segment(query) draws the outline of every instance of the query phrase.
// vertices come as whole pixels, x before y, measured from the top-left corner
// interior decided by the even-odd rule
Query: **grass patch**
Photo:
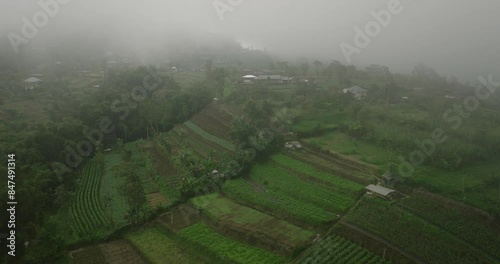
[[[213,253],[223,260],[236,263],[247,263],[251,264],[258,263],[284,263],[285,259],[282,257],[266,251],[262,249],[250,246],[233,240],[216,233],[204,224],[199,223],[183,229],[178,232],[178,236],[205,250]]]

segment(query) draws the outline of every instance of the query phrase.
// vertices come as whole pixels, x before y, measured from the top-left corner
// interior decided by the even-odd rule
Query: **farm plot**
[[[228,152],[227,149],[211,141],[205,139],[184,125],[182,125],[175,128],[171,133],[176,135],[171,135],[178,140],[179,146],[184,149],[191,149],[201,158],[205,157],[210,153],[216,151],[224,152]]]
[[[199,211],[189,206],[185,205],[181,205],[175,208],[174,208],[169,212],[162,214],[157,220],[159,224],[169,229],[174,232],[177,232],[182,229],[197,223],[200,221]]]
[[[423,261],[429,263],[496,263],[489,256],[469,246],[456,238],[446,231],[409,213],[403,211],[378,198],[372,197],[368,197],[361,202],[357,208],[346,216],[346,221],[367,231],[397,246],[404,251],[418,257]]]
[[[187,121],[183,124],[204,139],[214,143],[232,152],[236,152],[236,146],[230,142],[227,141],[211,134],[207,132],[192,122],[191,121]]]
[[[192,122],[200,127],[204,130],[213,135],[222,139],[230,140],[229,132],[230,130],[230,123],[225,123],[218,118],[210,114],[205,110],[202,111],[191,118]]]
[[[236,263],[247,263],[251,264],[258,263],[284,263],[285,259],[282,257],[266,251],[262,249],[250,246],[230,239],[212,230],[204,224],[200,223],[181,230],[178,234],[180,237],[203,250],[212,254],[221,261]]]
[[[258,237],[262,241],[264,237],[268,239],[270,244],[277,244],[289,247],[289,251],[293,248],[308,242],[312,239],[313,235],[311,231],[306,230],[284,221],[275,218],[271,216],[256,210],[236,203],[217,194],[211,194],[194,198],[191,201],[195,208],[202,209],[205,214],[215,221],[224,226],[228,226],[241,232],[250,235]]]
[[[170,201],[163,196],[162,194],[158,193],[152,193],[146,195],[146,200],[148,201],[148,205],[152,208],[156,208],[160,206],[166,206],[170,204]]]
[[[150,228],[127,235],[126,238],[152,263],[157,263],[161,264],[166,263],[178,264],[193,263],[193,264],[206,263],[199,259],[198,259],[182,250],[181,248],[177,246],[174,240],[173,240],[156,228]]]
[[[102,208],[99,196],[100,179],[101,171],[96,160],[89,160],[82,171],[82,182],[76,193],[76,198],[70,210],[72,217],[72,225],[79,236],[89,235],[93,235],[95,230],[106,230],[109,223],[106,214]]]
[[[292,217],[300,221],[315,225],[319,225],[334,220],[339,214],[347,211],[356,202],[356,197],[351,193],[337,190],[320,183],[312,181],[307,181],[296,175],[288,172],[283,168],[271,163],[255,165],[252,169],[250,181],[242,179],[227,181],[223,189],[223,192],[237,202],[269,212],[273,215],[282,218]]]
[[[70,252],[70,258],[72,259],[72,263],[77,264],[107,264],[109,263],[105,257],[99,246],[92,246],[92,247],[80,249],[72,252]]]
[[[101,182],[100,195],[101,201],[104,210],[113,224],[117,227],[119,227],[125,224],[124,216],[128,208],[127,202],[124,198],[119,192],[119,188],[124,183],[124,179],[120,177],[117,177],[113,171],[113,168],[121,164],[122,160],[119,154],[109,154],[104,156],[104,173]]]
[[[139,178],[146,194],[155,193],[159,191],[158,187],[155,181],[156,172],[151,160],[149,153],[144,152],[140,148],[140,144],[143,143],[138,141],[127,145],[129,149],[132,153],[132,162],[136,165]]]
[[[345,212],[355,203],[356,199],[352,193],[337,190],[316,182],[302,180],[302,178],[292,173],[290,173],[284,169],[271,163],[256,165],[252,170],[251,175],[252,179],[259,183],[266,185],[268,190],[272,190],[318,206],[332,212],[339,213]]]
[[[145,146],[145,151],[150,154],[150,158],[153,165],[159,177],[158,176],[157,182],[159,186],[160,192],[170,198],[174,199],[180,197],[177,190],[180,180],[175,169],[170,160],[166,155],[166,151],[159,142],[154,142],[149,146]]]
[[[237,179],[226,182],[223,188],[223,193],[228,196],[233,200],[237,202],[270,214],[278,218],[296,223],[299,222],[301,226],[310,224],[315,225],[319,225],[327,223],[336,219],[336,215],[322,208],[316,206],[293,198],[287,195],[271,191],[260,191],[250,182],[243,179]]]
[[[309,150],[305,150],[304,152],[287,152],[287,156],[288,155],[293,158],[312,165],[322,170],[334,173],[334,174],[344,178],[350,180],[363,184],[370,183],[374,178],[372,175],[374,168],[368,166],[363,164],[358,163],[354,161],[348,161],[344,159],[346,158],[334,157],[329,155],[323,154]]]
[[[485,213],[480,213],[467,206],[459,204],[456,202],[447,200],[441,197],[423,192],[419,192],[406,199],[404,199],[397,204],[402,208],[411,212],[444,229],[458,237],[470,243],[479,249],[488,253],[495,257],[500,261],[500,225]]]
[[[137,253],[130,245],[130,244],[123,240],[118,240],[107,243],[99,245],[99,246],[107,261],[107,263],[116,264],[142,264],[146,263]]]
[[[282,154],[279,154],[272,157],[272,160],[279,165],[307,175],[311,177],[343,190],[354,193],[358,193],[364,189],[364,185],[359,184],[355,182],[351,181],[345,179],[324,171],[319,170],[312,166]]]
[[[326,238],[309,249],[299,258],[293,263],[300,264],[332,263],[353,264],[366,264],[370,263],[379,264],[391,263],[384,260],[370,251],[358,245],[351,241],[335,235]]]

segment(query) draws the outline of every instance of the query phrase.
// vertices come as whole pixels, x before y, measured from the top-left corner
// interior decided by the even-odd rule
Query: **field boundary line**
[[[379,237],[354,225],[346,222],[342,219],[343,220],[338,221],[338,223],[352,229],[380,242],[384,244],[402,255],[412,260],[416,263],[421,264],[426,264],[426,263],[422,261],[417,257],[411,254],[404,251],[398,247]]]

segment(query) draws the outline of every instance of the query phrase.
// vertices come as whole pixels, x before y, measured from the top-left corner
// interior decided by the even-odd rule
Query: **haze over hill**
[[[170,38],[178,38],[178,33],[210,32],[252,44],[246,45],[260,48],[289,60],[300,58],[317,59],[327,62],[333,59],[349,64],[339,46],[343,41],[354,46],[355,27],[365,28],[366,23],[374,20],[371,11],[377,12],[387,8],[389,1],[337,1],[317,0],[311,1],[285,0],[267,1],[263,0],[247,1],[232,1],[233,6],[224,0],[217,1],[183,0],[162,1],[98,0],[82,1],[73,0],[62,6],[60,10],[38,33],[27,45],[31,48],[56,44],[65,39],[80,43],[84,40],[86,45],[105,46],[109,49],[130,50],[145,57],[161,52]],[[417,63],[424,63],[436,69],[440,75],[455,76],[460,80],[475,82],[477,76],[500,71],[499,58],[500,38],[495,34],[499,19],[497,12],[500,7],[499,1],[487,0],[478,2],[445,0],[437,2],[429,0],[417,1],[401,0],[402,11],[392,15],[391,20],[361,53],[351,55],[352,64],[359,66],[374,64],[386,65],[394,72],[410,72]],[[21,34],[24,16],[32,21],[33,15],[42,9],[37,2],[1,1],[0,9],[1,54],[12,54],[12,48],[7,37],[8,32]],[[204,38],[194,38],[196,42],[208,41]]]

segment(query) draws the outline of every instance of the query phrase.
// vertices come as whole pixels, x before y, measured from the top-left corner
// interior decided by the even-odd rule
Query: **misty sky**
[[[53,36],[78,35],[98,37],[106,36],[116,42],[134,49],[144,50],[160,48],[158,44],[169,32],[182,31],[206,31],[234,38],[257,47],[263,47],[271,53],[279,55],[292,61],[297,58],[319,59],[325,62],[335,59],[347,64],[339,46],[343,41],[353,45],[356,25],[363,29],[365,24],[374,20],[370,12],[387,9],[388,0],[361,1],[353,0],[244,0],[230,12],[224,13],[224,21],[220,20],[211,0],[73,0],[61,7],[60,12],[42,29],[29,45],[43,39],[49,39]],[[402,12],[393,16],[390,24],[382,30],[362,52],[352,56],[352,64],[362,66],[374,63],[386,65],[394,72],[408,72],[420,61],[434,68],[443,76],[455,75],[461,80],[475,80],[478,75],[494,74],[500,72],[500,0],[471,1],[467,0],[401,0]],[[0,32],[2,36],[1,45],[7,45],[7,32],[20,34],[23,16],[31,19],[40,8],[37,1],[0,0]],[[219,0],[225,4],[229,0]]]

